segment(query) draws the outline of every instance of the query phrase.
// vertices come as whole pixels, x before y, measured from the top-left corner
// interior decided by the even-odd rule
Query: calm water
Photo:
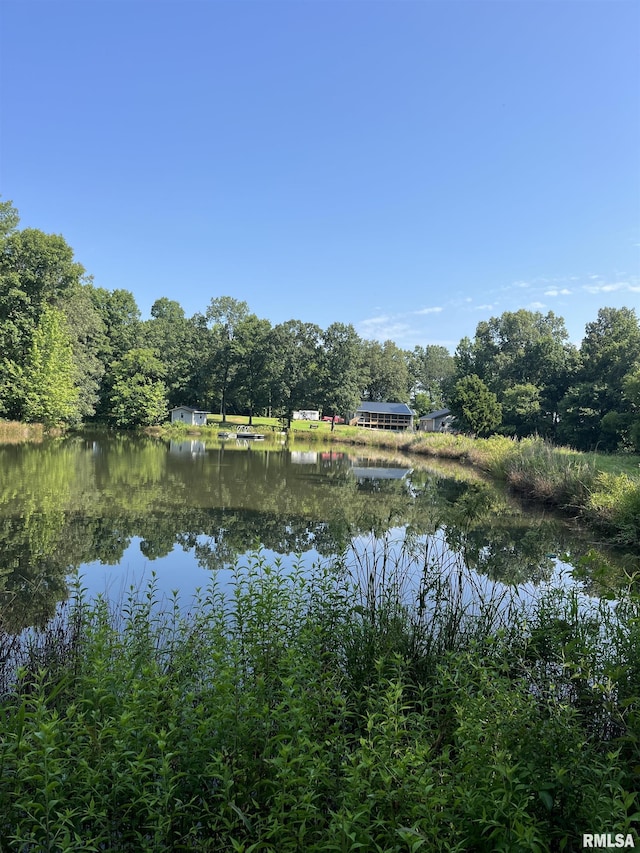
[[[89,433],[39,445],[0,445],[0,613],[4,627],[12,631],[45,622],[69,594],[69,577],[78,569],[89,593],[106,592],[116,600],[131,584],[139,584],[155,572],[160,592],[179,590],[183,598],[207,586],[213,570],[224,583],[235,560],[260,546],[270,559],[280,558],[289,565],[299,556],[305,563],[341,557],[359,572],[390,566],[414,551],[418,560],[436,562],[444,572],[463,569],[473,584],[533,585],[558,581],[559,570],[579,565],[582,557],[614,574],[630,556],[613,557],[597,549],[586,534],[547,514],[524,508],[504,492],[467,469],[406,457],[350,454],[332,449],[285,448],[279,438],[265,444],[174,442]]]

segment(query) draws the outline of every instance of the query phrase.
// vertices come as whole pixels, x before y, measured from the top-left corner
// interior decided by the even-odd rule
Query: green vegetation
[[[29,421],[42,423],[48,428],[58,423],[72,421],[76,413],[79,393],[74,381],[74,369],[72,345],[64,327],[65,320],[63,312],[53,308],[45,307],[35,328],[24,373],[24,403],[26,416]]]
[[[341,426],[330,439],[334,442],[358,446],[379,447],[411,454],[437,457],[470,463],[507,484],[521,495],[568,512],[597,527],[609,539],[622,546],[638,547],[640,541],[640,455],[609,456],[604,454],[584,453],[553,445],[538,437],[518,441],[499,436],[482,439],[475,439],[462,435],[420,433],[416,434],[373,431]],[[330,437],[320,431],[304,436],[308,440],[322,441]]]
[[[429,456],[470,463],[508,485],[520,495],[567,512],[595,527],[612,542],[623,547],[637,547],[640,543],[640,456],[631,454],[615,455],[585,453],[554,445],[538,437],[515,440],[500,435],[484,439],[457,434],[402,433],[387,431],[372,431],[341,425],[331,432],[331,424],[322,421],[311,431],[307,421],[292,421],[289,440],[302,439],[306,442],[331,442],[359,447],[375,447],[422,456]],[[275,419],[262,418],[253,420],[262,430],[280,429],[280,423]],[[246,424],[246,417],[230,417],[228,423]],[[170,436],[176,429],[173,425],[162,431]],[[199,428],[195,427],[188,430],[196,434]]]
[[[95,287],[61,236],[18,227],[18,214],[10,202],[0,202],[0,415],[12,420],[41,421],[47,426],[99,420],[125,429],[162,423],[168,409],[183,404],[218,413],[224,422],[231,414],[288,418],[295,409],[310,409],[349,418],[361,400],[409,402],[419,416],[447,406],[456,417],[458,428],[483,437],[495,433],[515,437],[539,436],[583,451],[640,452],[640,324],[633,308],[601,308],[595,321],[588,323],[580,349],[569,343],[563,318],[520,309],[479,323],[474,337],[461,340],[453,357],[443,346],[428,344],[404,351],[394,343],[363,340],[352,326],[336,321],[326,329],[294,319],[276,325],[250,312],[248,304],[229,296],[213,296],[204,311],[188,318],[178,302],[160,296],[152,305],[150,318],[144,321],[131,291]]]
[[[166,399],[166,388],[163,380],[165,374],[164,365],[156,355],[154,349],[136,348],[125,353],[122,359],[112,365],[112,385],[110,395],[110,413],[115,424],[122,427],[133,426],[147,426],[159,423],[165,419],[167,414]]]
[[[581,450],[640,451],[638,442],[640,411],[636,380],[640,359],[640,324],[634,309],[601,308],[596,320],[587,325],[580,350],[568,343],[568,336],[563,319],[550,312],[546,315],[524,310],[509,312],[479,323],[473,340],[462,339],[455,356],[456,371],[454,379],[459,380],[474,374],[480,378],[503,406],[502,424],[497,426],[497,432],[520,437],[537,434]]]
[[[408,580],[384,554],[365,555],[344,574],[317,567],[310,575],[294,568],[290,575],[255,554],[245,566],[235,566],[232,591],[225,597],[214,581],[186,616],[176,598],[160,608],[153,585],[112,611],[104,601],[85,602],[80,589],[68,613],[21,648],[5,639],[0,725],[0,848],[82,851],[399,851],[538,851],[579,849],[584,828],[605,827],[621,834],[639,830],[638,773],[640,742],[640,599],[627,589],[614,611],[606,600],[586,611],[575,593],[554,591],[533,604],[477,592],[474,609],[465,604],[456,580],[423,556],[415,565],[420,596],[408,595]]]
[[[104,601],[88,602],[80,592],[59,622],[48,622],[66,595],[68,567],[97,559],[117,563],[134,535],[148,560],[167,555],[177,542],[194,550],[201,567],[230,566],[252,541],[281,549],[336,554],[353,535],[404,525],[409,537],[442,535],[447,548],[487,577],[511,583],[549,569],[538,530],[502,528],[507,511],[486,488],[415,475],[410,508],[401,482],[368,486],[335,465],[325,492],[296,491],[294,469],[279,481],[267,480],[257,451],[192,487],[167,453],[141,438],[134,458],[116,436],[113,451],[93,460],[93,447],[46,446],[20,456],[22,483],[1,482],[0,659],[0,850],[335,851],[357,850],[536,851],[578,848],[580,829],[637,830],[640,819],[640,605],[634,580],[589,607],[573,592],[554,591],[531,603],[482,597],[471,611],[447,567],[421,555],[419,585],[410,596],[389,554],[364,556],[352,575],[322,569],[289,577],[257,555],[244,568],[236,565],[233,593],[225,599],[214,581],[187,616],[176,599],[162,610],[152,586],[140,599],[133,592],[118,616]],[[48,431],[92,420],[124,428],[160,425],[172,405],[189,404],[221,413],[202,430],[171,425],[161,434],[179,438],[194,433],[215,441],[219,424],[246,423],[276,432],[296,407],[347,416],[361,399],[410,401],[420,414],[449,405],[459,427],[479,436],[376,433],[323,423],[291,422],[292,442],[334,441],[469,462],[525,495],[587,520],[617,545],[640,546],[640,363],[640,325],[634,309],[602,308],[578,349],[570,344],[562,318],[522,310],[478,323],[475,338],[462,340],[454,356],[431,344],[405,353],[392,342],[362,341],[352,326],[334,322],[327,330],[294,319],[274,326],[228,295],[213,297],[204,313],[187,318],[179,303],[160,297],[144,322],[131,292],[96,288],[62,236],[19,227],[11,202],[0,202],[0,416],[0,441],[19,443]],[[4,472],[21,447],[2,448]],[[31,623],[38,626],[23,644],[16,634]],[[587,554],[582,565],[587,573],[597,556]],[[317,508],[330,499],[330,518]]]
[[[502,421],[502,408],[496,396],[477,375],[472,374],[459,379],[455,384],[450,398],[451,410],[456,413],[456,422],[462,431],[469,432],[482,436],[490,435]]]

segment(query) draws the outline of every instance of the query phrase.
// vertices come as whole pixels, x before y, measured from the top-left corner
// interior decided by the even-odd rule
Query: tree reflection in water
[[[10,633],[48,621],[68,594],[67,578],[73,570],[95,563],[122,568],[123,556],[132,561],[132,544],[140,539],[137,557],[141,566],[163,558],[166,565],[181,548],[200,568],[218,572],[258,545],[278,555],[309,554],[330,560],[344,558],[355,543],[384,541],[391,531],[400,531],[406,555],[410,546],[439,557],[442,572],[453,557],[474,575],[507,585],[547,580],[556,564],[550,555],[570,551],[577,561],[592,546],[559,520],[521,507],[502,490],[462,468],[444,467],[407,457],[353,456],[332,450],[288,450],[267,441],[258,448],[198,443],[198,452],[173,452],[167,443],[151,439],[97,433],[34,445],[0,446],[0,585],[1,627]],[[171,584],[180,587],[179,576]]]

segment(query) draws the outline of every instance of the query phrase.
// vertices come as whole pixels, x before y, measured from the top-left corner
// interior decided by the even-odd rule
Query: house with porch
[[[400,430],[413,430],[414,413],[406,403],[395,403],[362,401],[350,423],[359,427],[371,429]]]

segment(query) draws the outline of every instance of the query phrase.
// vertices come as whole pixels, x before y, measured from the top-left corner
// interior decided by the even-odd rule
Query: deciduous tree
[[[112,366],[113,381],[110,394],[109,416],[114,423],[121,427],[149,426],[159,423],[167,416],[166,387],[164,381],[164,367],[154,350],[146,348],[130,349],[123,357]]]
[[[80,285],[85,269],[73,259],[73,251],[60,235],[50,235],[36,229],[15,230],[17,215],[13,209],[4,207],[4,219],[0,242],[0,413],[18,419],[26,418],[22,380],[32,351],[34,335],[46,308],[60,309]]]
[[[388,340],[382,344],[377,341],[366,341],[362,342],[364,366],[364,384],[361,378],[361,387],[365,398],[374,401],[407,402],[409,398],[409,374],[407,366],[406,355],[393,341]]]
[[[223,422],[226,418],[227,406],[227,395],[238,367],[236,332],[238,325],[248,315],[248,306],[246,302],[237,300],[228,296],[223,296],[211,300],[206,313],[207,320],[212,323],[212,350],[210,362],[210,369],[213,386],[213,392],[220,402],[220,412]]]
[[[413,351],[407,354],[408,366],[414,400],[417,408],[417,394],[425,394],[429,400],[425,414],[444,407],[446,384],[455,373],[455,361],[445,346],[437,345],[428,345],[424,347],[416,346]]]
[[[72,345],[66,330],[65,318],[60,310],[46,306],[42,312],[38,325],[34,331],[27,363],[24,369],[24,416],[27,421],[42,422],[47,426],[79,420],[78,393],[75,383],[75,370]]]
[[[199,386],[202,363],[208,356],[207,345],[209,330],[186,318],[184,311],[178,302],[163,297],[153,304],[151,310],[151,319],[142,324],[142,336],[146,346],[156,350],[165,367],[165,380],[168,391],[168,402],[171,407],[183,404],[204,405],[205,401]]]
[[[537,388],[540,401],[540,410],[530,409],[531,420],[520,416],[519,431],[523,434],[539,431],[547,435],[553,435],[557,424],[559,402],[570,383],[576,363],[575,347],[568,343],[568,335],[563,319],[550,311],[546,315],[521,309],[515,312],[507,312],[478,324],[474,340],[462,339],[456,354],[456,380],[475,373],[502,402],[506,393],[515,386],[533,385]]]
[[[274,355],[273,369],[270,381],[271,408],[280,415],[288,414],[294,409],[314,409],[320,407],[321,365],[321,345],[322,329],[317,325],[296,320],[291,320],[275,326],[271,333],[272,351]]]
[[[323,351],[321,378],[321,397],[322,409],[332,415],[341,414],[347,415],[356,409],[361,399],[361,386],[364,361],[364,350],[362,342],[351,324],[332,323],[322,335]]]
[[[240,408],[248,410],[249,424],[253,424],[253,416],[257,409],[267,407],[269,403],[269,393],[270,381],[274,371],[274,354],[271,345],[271,325],[268,320],[260,319],[255,314],[250,314],[239,322],[236,328],[237,355],[239,360],[236,377],[235,397]]]
[[[561,417],[558,435],[564,441],[582,450],[598,449],[613,451],[635,441],[631,434],[635,420],[631,401],[625,393],[625,377],[640,359],[640,326],[635,310],[627,308],[602,308],[598,313],[597,319],[586,326],[585,335],[580,348],[581,365],[578,369],[576,380],[568,390],[561,404]]]

